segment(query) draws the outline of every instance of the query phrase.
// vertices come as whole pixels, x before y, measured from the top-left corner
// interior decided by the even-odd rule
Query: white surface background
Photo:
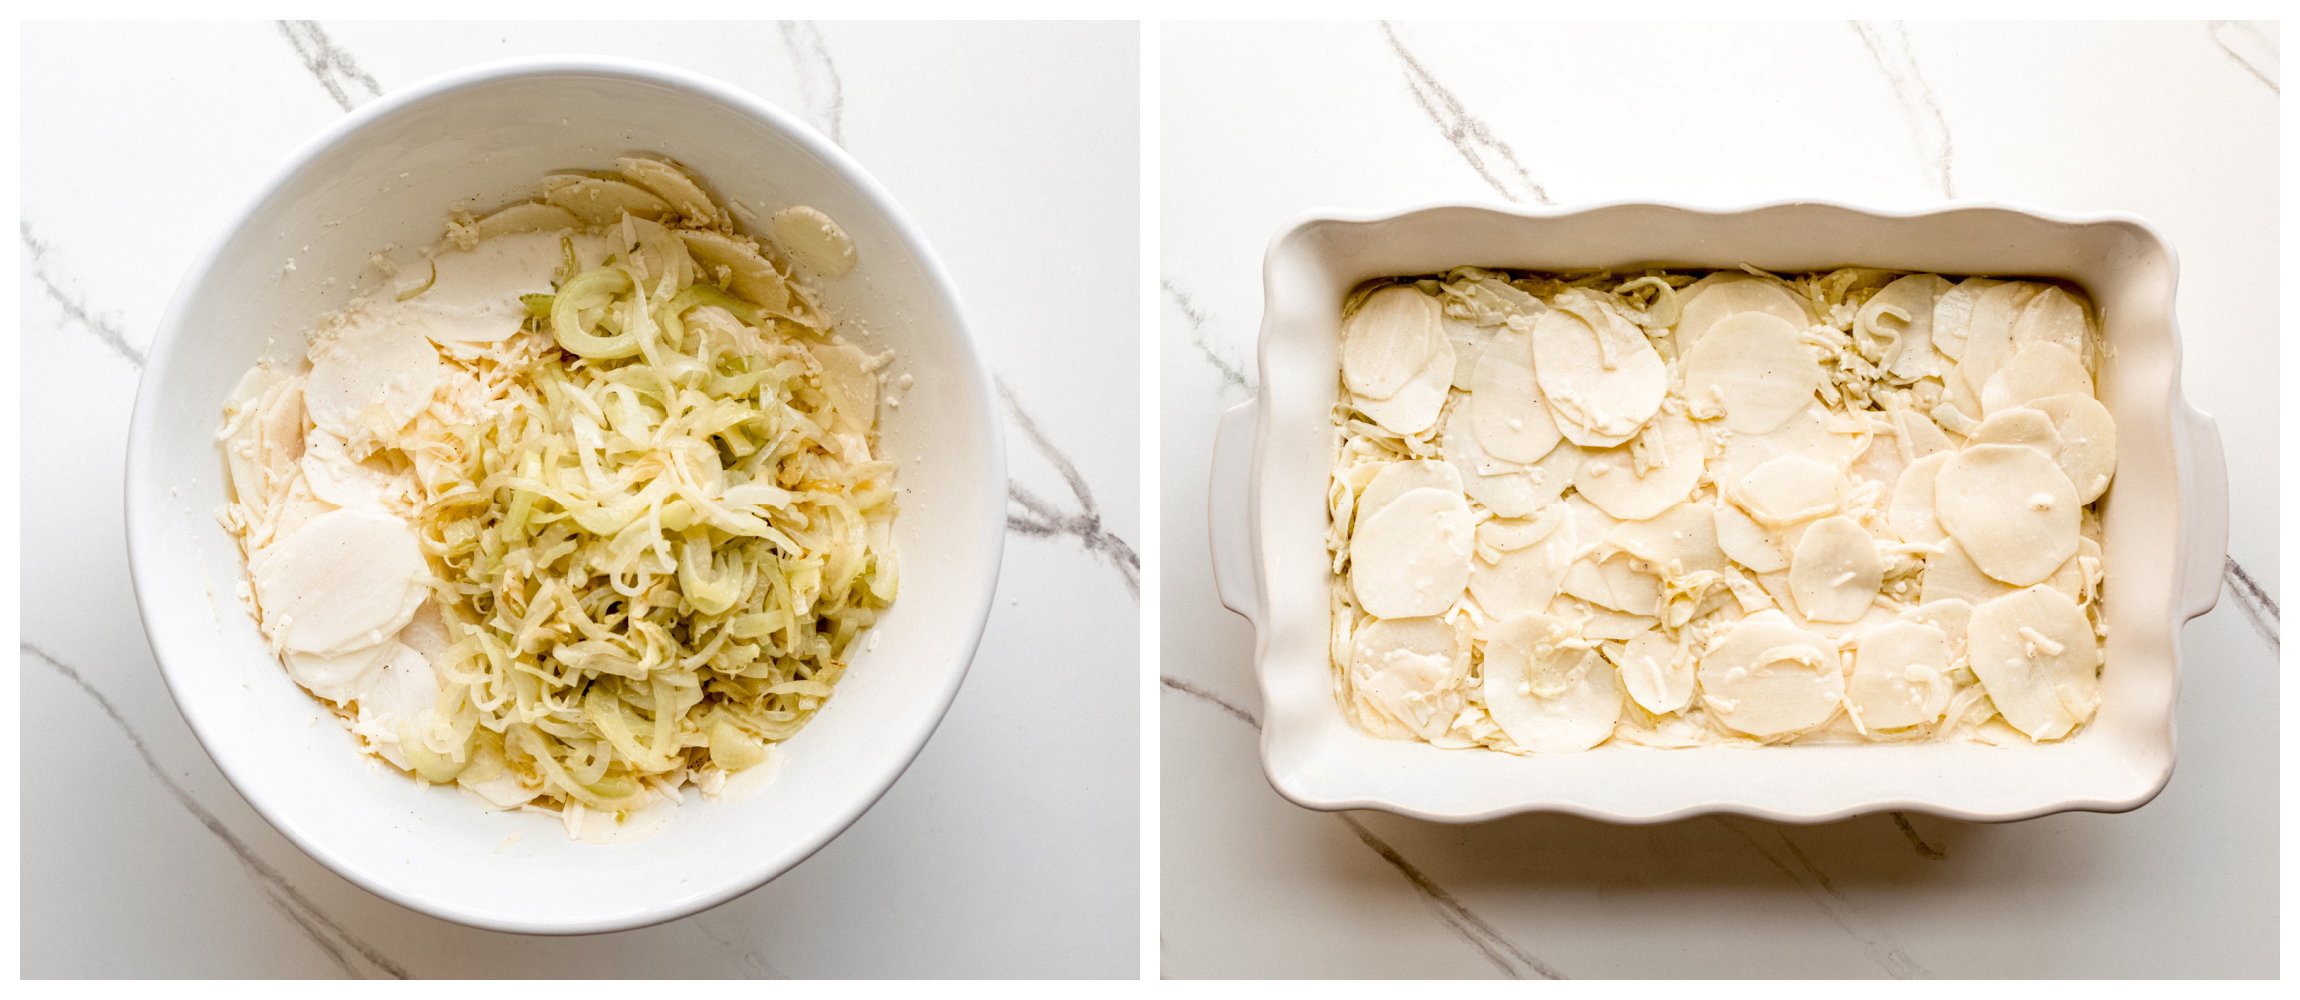
[[[1161,975],[1200,976],[2105,976],[2275,976],[2277,968],[2278,212],[2278,43],[2274,25],[1852,25],[1836,22],[1756,25],[1164,25],[1161,42],[1161,671]],[[2188,395],[2220,421],[2232,479],[2230,554],[2268,600],[2246,597],[2233,571],[2219,608],[2184,631],[2178,769],[2160,798],[2131,815],[2072,814],[1997,826],[1881,814],[1814,828],[1715,818],[1636,828],[1537,815],[1457,828],[1372,812],[1316,814],[1280,800],[1260,773],[1250,627],[1217,604],[1206,550],[1205,481],[1218,415],[1251,396],[1263,246],[1285,221],[1311,207],[1373,210],[1444,198],[1564,205],[1636,197],[1726,206],[1805,196],[1908,209],[1954,196],[2072,212],[2133,211],[2165,230],[2182,259],[2179,311]]]
[[[1134,25],[299,24],[29,25],[23,29],[21,296],[23,531],[22,971],[27,976],[1135,976],[1138,963],[1138,413],[1138,33]],[[556,940],[476,931],[401,909],[338,878],[279,837],[224,781],[178,716],[151,661],[128,584],[120,507],[123,446],[143,350],[189,261],[282,158],[350,107],[442,70],[505,56],[572,52],[653,59],[717,77],[792,110],[852,152],[913,216],[951,269],[990,362],[1016,407],[1007,440],[1013,481],[1053,517],[1016,505],[995,611],[968,680],[936,736],[879,805],[817,855],[762,889],[695,917],[629,933]]]

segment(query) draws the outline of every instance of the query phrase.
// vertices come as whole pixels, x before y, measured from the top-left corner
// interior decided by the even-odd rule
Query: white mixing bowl
[[[986,621],[1000,563],[1006,490],[1002,429],[989,378],[946,270],[893,199],[849,156],[789,115],[734,87],[665,66],[601,58],[552,57],[499,62],[448,73],[382,98],[345,117],[294,153],[187,274],[154,340],[129,435],[125,503],[131,570],[149,640],[179,709],[227,778],[283,835],[343,876],[398,903],[454,921],[523,933],[586,933],[629,928],[684,916],[740,895],[798,864],[858,818],[902,773],[939,723],[962,681]],[[571,842],[548,816],[484,812],[449,788],[423,786],[373,762],[275,662],[234,591],[244,575],[240,554],[214,515],[228,500],[216,432],[225,395],[274,340],[278,357],[296,357],[315,318],[344,306],[371,251],[431,245],[458,199],[480,210],[528,196],[553,168],[604,168],[634,150],[679,158],[759,227],[776,209],[806,203],[831,215],[854,237],[860,263],[849,277],[823,284],[827,308],[866,349],[892,348],[916,384],[881,415],[885,451],[900,460],[900,594],[818,718],[784,746],[785,761],[773,784],[737,805],[690,801],[655,840],[611,847]]]

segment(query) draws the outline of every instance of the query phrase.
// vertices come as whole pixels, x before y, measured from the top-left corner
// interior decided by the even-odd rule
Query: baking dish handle
[[[1217,593],[1223,604],[1259,627],[1261,617],[1251,528],[1249,494],[1257,402],[1250,401],[1229,409],[1222,417],[1216,435],[1207,509],[1209,537]]]
[[[2193,619],[2211,610],[2219,599],[2227,556],[2229,509],[2229,485],[2224,447],[2215,418],[2183,400],[2178,405],[2176,425],[2180,436],[2181,521],[2185,530],[2181,541],[2184,560],[2180,610],[2183,620]]]

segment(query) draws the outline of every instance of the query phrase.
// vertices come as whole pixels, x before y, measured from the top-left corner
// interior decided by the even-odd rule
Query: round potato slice
[[[1569,518],[1559,518],[1555,527],[1540,542],[1525,547],[1501,552],[1498,561],[1488,564],[1482,559],[1472,559],[1468,582],[1469,591],[1487,615],[1499,621],[1520,613],[1544,611],[1559,591],[1577,538]]]
[[[1764,738],[1809,729],[1825,722],[1835,713],[1845,691],[1842,663],[1832,639],[1792,626],[1780,612],[1766,611],[1749,617],[1733,627],[1702,658],[1697,672],[1705,705],[1727,726],[1755,737]]]
[[[1361,609],[1379,618],[1420,617],[1444,613],[1464,591],[1470,567],[1474,525],[1470,510],[1461,493],[1423,487],[1402,494],[1356,528],[1351,541],[1351,583]]]
[[[1572,634],[1565,622],[1546,614],[1524,613],[1507,618],[1486,633],[1481,685],[1490,716],[1521,749],[1539,753],[1584,751],[1609,738],[1621,712],[1621,692],[1614,669],[1592,649],[1559,647]]]
[[[1342,366],[1345,384],[1354,395],[1370,399],[1389,399],[1424,371],[1443,338],[1439,324],[1441,313],[1439,302],[1410,285],[1393,285],[1373,292],[1343,324]]]
[[[1905,542],[1938,545],[1948,536],[1935,516],[1936,483],[1938,472],[1953,453],[1943,452],[1929,455],[1912,462],[1904,472],[1894,491],[1888,510],[1887,523],[1896,536]]]
[[[1983,444],[1965,447],[1944,464],[1936,482],[1936,517],[1979,569],[1996,579],[2020,587],[2041,582],[2075,553],[2081,507],[2074,487],[2054,462],[2030,448],[2015,445]]]
[[[1980,397],[1984,416],[1990,416],[2035,400],[2064,394],[2093,395],[2093,382],[2076,354],[2056,343],[2040,342],[2023,345],[1981,388]]]
[[[710,198],[690,176],[671,164],[651,158],[625,157],[616,159],[617,172],[662,198],[686,218],[702,226],[710,226],[718,216]]]
[[[1633,700],[1648,712],[1658,715],[1679,711],[1690,703],[1694,692],[1694,657],[1681,656],[1678,645],[1657,631],[1647,629],[1630,638],[1618,655],[1616,662],[1622,685]]]
[[[808,206],[793,206],[776,213],[772,220],[776,242],[788,252],[792,259],[814,273],[830,279],[842,278],[853,271],[857,261],[856,249],[851,237],[827,214]]]
[[[1460,653],[1456,631],[1438,617],[1381,619],[1355,633],[1350,677],[1352,690],[1423,739],[1442,737],[1466,703],[1454,671]]]
[[[1784,455],[1767,461],[1754,468],[1728,491],[1729,498],[1739,503],[1758,523],[1777,528],[1837,511],[1844,490],[1844,478],[1837,468],[1797,455]]]
[[[412,528],[395,516],[354,509],[339,509],[321,514],[269,548],[250,581],[269,624],[282,629],[281,643],[291,651],[337,656],[379,644],[406,625],[429,592],[421,583],[430,574]]]
[[[2077,488],[2079,503],[2090,504],[2104,493],[2113,478],[2116,465],[2116,432],[2113,420],[2107,410],[2088,394],[2066,394],[2032,401],[2030,407],[2046,415],[2058,433],[2060,444],[2054,460]]]
[[[522,203],[507,207],[478,220],[474,225],[474,233],[481,242],[508,235],[541,232],[559,232],[577,228],[583,224],[574,214],[559,206],[540,203]]]
[[[1745,311],[1717,322],[1686,355],[1685,393],[1696,402],[1716,401],[1724,407],[1724,424],[1737,433],[1764,434],[1777,429],[1808,406],[1825,378],[1822,367],[1795,327],[1775,316]]]
[[[1650,518],[1624,522],[1608,536],[1607,541],[1670,575],[1683,575],[1700,572],[1725,572],[1728,568],[1727,557],[1719,542],[1716,507],[1703,502],[1684,502]]]
[[[1795,329],[1803,329],[1815,320],[1798,295],[1779,282],[1754,275],[1718,272],[1702,279],[1681,293],[1681,314],[1675,329],[1680,354],[1691,350],[1717,322],[1734,315],[1753,312],[1772,316],[1790,324]]]
[[[1966,445],[1992,444],[2015,445],[2029,448],[2050,460],[2056,461],[2062,442],[2058,432],[2047,415],[2038,410],[2024,406],[2001,410],[1978,425],[1967,438]]]
[[[1962,356],[1968,335],[1970,322],[1981,293],[2005,282],[1984,278],[1967,278],[1946,291],[1936,300],[1931,333],[1935,349],[1952,361]]]
[[[1892,374],[1907,379],[1946,375],[1951,363],[1934,348],[1931,335],[1935,302],[1954,286],[1937,274],[1912,274],[1893,281],[1865,303],[1857,313],[1855,329],[1871,341],[1885,343],[1878,364]]]
[[[1758,435],[1735,433],[1729,435],[1721,452],[1708,461],[1708,475],[1722,490],[1738,482],[1764,462],[1777,457],[1791,455],[1810,459],[1842,469],[1855,459],[1863,442],[1858,435],[1831,430],[1833,422],[1817,400],[1771,433]]]
[[[1413,489],[1431,488],[1460,493],[1462,489],[1462,476],[1453,466],[1438,460],[1414,460],[1391,463],[1379,471],[1360,494],[1355,506],[1355,524],[1365,524],[1383,507]]]
[[[1717,536],[1720,547],[1732,560],[1758,573],[1770,573],[1788,570],[1790,559],[1773,540],[1769,531],[1759,525],[1737,506],[1729,502],[1714,505]]]
[[[1872,606],[1882,581],[1883,567],[1871,535],[1848,517],[1836,516],[1821,519],[1806,530],[1797,545],[1790,568],[1790,586],[1801,615],[1815,622],[1843,623],[1857,621]]]
[[[1532,463],[1547,455],[1561,439],[1561,433],[1551,415],[1534,374],[1533,335],[1504,329],[1487,345],[1472,380],[1471,394],[1464,408],[1480,443],[1490,455],[1512,462]]]
[[[1433,338],[1436,350],[1421,369],[1390,397],[1381,399],[1351,395],[1353,405],[1380,426],[1400,435],[1418,434],[1434,425],[1443,409],[1450,389],[1450,377],[1454,362],[1451,343],[1441,336]]]
[[[1958,601],[1975,606],[2019,588],[1990,577],[1979,569],[1952,536],[1939,542],[1943,552],[1927,556],[1920,595],[1921,604],[1928,606],[1945,601]]]
[[[1659,408],[1667,388],[1667,367],[1643,336],[1622,337],[1618,330],[1608,334],[1618,342],[1601,345],[1598,332],[1573,313],[1560,309],[1544,313],[1535,320],[1533,348],[1536,379],[1564,437],[1585,448],[1609,447],[1627,442]]]
[[[725,280],[734,293],[772,312],[781,312],[789,307],[789,291],[783,275],[769,259],[751,242],[715,232],[683,229],[676,231],[693,259],[702,265],[713,281]]]
[[[671,205],[648,191],[629,183],[572,174],[548,175],[543,179],[546,201],[569,211],[590,227],[617,224],[625,214],[658,222],[673,212]]]
[[[1470,321],[1444,315],[1441,319],[1441,327],[1454,349],[1456,361],[1451,383],[1453,388],[1471,392],[1476,369],[1494,338],[1506,328],[1498,327],[1481,327]]]
[[[2099,647],[2088,620],[2075,602],[2051,587],[2031,586],[1975,607],[1968,627],[1969,663],[2004,720],[2037,742],[2060,738],[2091,717],[2098,702]]]
[[[1951,656],[1950,639],[1943,629],[1902,619],[1863,633],[1856,648],[1854,672],[1847,683],[1846,700],[1866,729],[1889,730],[1928,723],[1938,719],[1945,710],[1955,687],[1946,677]]]
[[[1587,454],[1581,463],[1573,482],[1577,489],[1592,502],[1616,518],[1643,521],[1685,501],[1699,481],[1704,468],[1705,446],[1701,435],[1690,420],[1681,415],[1664,413],[1657,416],[1633,443]],[[1642,473],[1637,468],[1638,451],[1648,464]]]
[[[1910,621],[1940,629],[1950,641],[1950,659],[1963,655],[1967,639],[1967,629],[1974,605],[1962,599],[1944,599],[1921,604],[1898,615],[1900,620]]]
[[[1978,413],[1977,398],[1987,382],[2015,352],[2011,331],[2022,309],[2048,286],[2036,283],[2015,281],[1992,287],[1983,292],[1975,304],[1963,353],[1949,381],[1963,383],[1962,390],[1976,405],[1958,407],[1968,413]],[[1962,398],[1952,393],[1952,403]]]
[[[311,370],[302,392],[305,406],[315,425],[345,439],[356,438],[363,415],[370,407],[380,407],[394,428],[403,426],[428,405],[445,372],[436,348],[421,334],[400,323],[377,318],[372,312],[362,310],[347,314],[342,323],[323,333],[324,342],[313,346]]]
[[[291,678],[317,696],[339,704],[353,699],[393,657],[400,642],[388,638],[382,642],[334,655],[317,654],[290,650],[282,659]]]
[[[2086,354],[2090,337],[2085,308],[2079,299],[2058,286],[2047,286],[2024,307],[2013,323],[2012,338],[2016,351],[2032,345],[2049,344],[2065,348],[2072,357],[2081,358]]]
[[[1441,439],[1441,454],[1461,474],[1464,493],[1494,512],[1498,517],[1513,518],[1524,517],[1555,501],[1571,483],[1581,455],[1580,449],[1563,442],[1539,462],[1529,466],[1496,461],[1478,445],[1475,434],[1460,424],[1450,422]]]

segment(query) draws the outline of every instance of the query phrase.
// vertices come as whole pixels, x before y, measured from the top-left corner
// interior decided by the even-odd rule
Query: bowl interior
[[[1978,819],[2006,819],[2069,808],[2121,809],[2145,803],[2170,775],[2171,717],[2178,652],[2174,603],[2180,511],[2172,426],[2179,357],[2172,313],[2173,255],[2147,228],[2127,221],[2065,222],[2001,208],[1968,208],[1897,217],[1820,204],[1790,204],[1726,213],[1636,203],[1561,213],[1446,206],[1388,216],[1312,218],[1276,238],[1267,259],[1254,517],[1263,591],[1258,668],[1266,697],[1265,766],[1282,794],[1314,808],[1377,807],[1433,819],[1466,821],[1532,810],[1557,810],[1617,821],[1652,822],[1719,810],[1811,823],[1882,809],[1914,809]],[[2101,506],[2109,633],[2099,715],[2082,733],[2059,743],[2007,748],[1944,744],[1659,750],[1608,744],[1585,753],[1523,757],[1372,738],[1353,729],[1337,710],[1326,648],[1325,490],[1335,443],[1327,415],[1337,400],[1338,330],[1343,293],[1365,278],[1438,271],[1463,264],[1543,270],[1677,266],[1735,268],[1744,262],[1775,271],[1810,271],[1855,264],[1963,275],[2020,275],[2074,279],[2100,306],[2109,353],[2099,377],[2101,399],[2117,420],[2119,473]]]
[[[453,919],[511,931],[604,931],[679,916],[742,893],[796,864],[853,821],[901,774],[949,706],[979,638],[998,570],[1005,488],[999,425],[987,378],[946,274],[888,196],[834,147],[752,96],[675,71],[636,64],[558,60],[503,64],[424,83],[365,108],[306,148],[181,287],[152,352],[131,434],[127,506],[136,586],[153,648],[182,711],[227,777],[275,826],[342,875],[404,904]],[[455,202],[481,211],[532,195],[546,170],[612,167],[612,158],[639,150],[665,153],[691,166],[755,233],[777,209],[807,203],[833,216],[856,240],[859,267],[846,279],[823,283],[827,308],[865,349],[898,352],[889,372],[915,375],[901,407],[881,407],[883,445],[902,462],[896,535],[902,590],[822,713],[790,742],[774,784],[737,805],[690,801],[656,839],[606,847],[570,842],[550,816],[484,812],[449,788],[423,787],[356,752],[351,737],[277,666],[234,592],[245,575],[236,546],[214,517],[227,498],[215,434],[225,393],[260,355],[299,358],[314,318],[345,305],[375,250],[430,246]]]

